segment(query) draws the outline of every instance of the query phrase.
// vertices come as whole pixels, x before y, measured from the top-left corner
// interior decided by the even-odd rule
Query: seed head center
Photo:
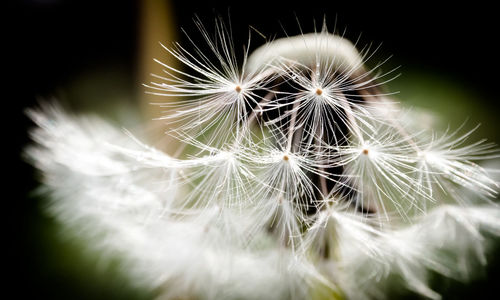
[[[369,150],[365,148],[365,149],[362,150],[362,154],[367,155],[369,154]]]
[[[317,88],[316,90],[316,94],[319,96],[322,95],[323,91],[321,88]]]
[[[239,93],[243,90],[242,89],[240,85],[236,85],[235,87],[235,91],[238,93]]]
[[[289,156],[285,154],[284,156],[283,154],[283,159],[284,161],[288,161],[289,160]]]

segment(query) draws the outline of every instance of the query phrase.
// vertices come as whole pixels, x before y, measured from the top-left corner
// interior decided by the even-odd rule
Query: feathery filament
[[[432,272],[455,278],[468,276],[467,256],[486,264],[483,243],[484,231],[500,235],[500,210],[494,202],[498,186],[491,173],[475,162],[499,158],[499,151],[484,141],[466,144],[471,133],[445,132],[442,136],[413,127],[402,118],[397,104],[383,88],[392,72],[380,74],[364,65],[372,56],[368,48],[360,53],[347,39],[327,32],[326,26],[319,32],[270,41],[238,61],[229,31],[221,22],[216,22],[214,38],[197,20],[206,47],[197,46],[190,37],[192,51],[179,44],[163,48],[184,66],[178,69],[162,63],[164,74],[153,75],[155,81],[145,85],[149,93],[166,97],[165,103],[156,103],[166,111],[160,119],[168,123],[168,133],[184,144],[184,153],[175,157],[145,144],[101,120],[70,116],[58,107],[49,105],[28,112],[38,127],[31,132],[35,144],[27,149],[27,156],[43,174],[43,182],[52,196],[49,211],[70,228],[81,228],[87,237],[98,241],[94,248],[104,253],[121,253],[132,279],[160,289],[166,298],[195,297],[214,299],[228,298],[307,299],[314,287],[325,286],[330,296],[336,298],[384,298],[384,279],[393,273],[401,276],[410,290],[432,299],[441,297],[429,287],[428,274]],[[443,256],[446,251],[453,253],[450,259]]]

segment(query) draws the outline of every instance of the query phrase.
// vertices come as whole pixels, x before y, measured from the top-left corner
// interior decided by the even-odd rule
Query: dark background
[[[8,250],[7,263],[12,267],[7,270],[9,286],[15,293],[13,298],[24,298],[35,293],[36,298],[67,299],[86,299],[135,298],[133,292],[126,289],[117,290],[118,283],[112,288],[83,280],[47,264],[47,257],[52,255],[43,245],[44,229],[39,227],[43,218],[36,200],[27,196],[37,185],[32,168],[19,159],[22,148],[30,142],[26,133],[31,124],[23,114],[24,109],[36,105],[38,97],[65,96],[65,88],[72,80],[93,69],[112,64],[114,70],[110,75],[119,74],[122,93],[132,93],[141,83],[135,75],[138,32],[138,1],[105,1],[21,0],[7,5],[2,48],[8,52],[3,57],[3,75],[9,79],[3,85],[3,131],[8,133],[1,146],[8,152],[4,159],[11,170],[4,170],[8,177],[4,181],[10,191],[4,198],[8,230],[12,235],[3,247]],[[401,1],[398,5],[366,4],[356,1],[304,1],[296,4],[267,1],[219,1],[215,3],[176,0],[172,2],[176,23],[190,32],[196,32],[192,19],[195,13],[203,20],[212,23],[215,15],[230,16],[235,44],[240,45],[246,42],[250,24],[266,35],[284,36],[280,23],[291,34],[298,34],[297,17],[305,33],[313,29],[313,19],[320,24],[325,15],[331,29],[337,19],[337,29],[347,28],[347,38],[356,39],[362,32],[361,43],[382,43],[382,56],[394,55],[388,66],[402,65],[400,72],[404,75],[407,69],[416,69],[445,76],[455,83],[479,94],[481,101],[476,104],[494,112],[498,109],[498,75],[499,66],[497,41],[499,28],[497,10],[474,2],[473,6],[465,5],[437,6],[436,2],[429,3]],[[453,285],[449,298],[466,299],[496,291],[495,282],[498,278],[498,267],[493,264],[481,280],[470,285]],[[255,34],[254,47],[263,41]],[[51,256],[52,260],[72,258]],[[109,91],[102,88],[102,93],[105,97]],[[496,122],[487,124],[496,127]]]

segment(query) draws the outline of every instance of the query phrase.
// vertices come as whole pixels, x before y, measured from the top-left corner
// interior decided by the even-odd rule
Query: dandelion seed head
[[[317,286],[325,287],[335,295],[355,299],[382,299],[386,293],[384,281],[399,275],[408,289],[429,298],[438,299],[439,295],[429,287],[429,273],[461,279],[470,273],[469,259],[486,264],[486,236],[500,236],[500,208],[493,204],[499,186],[488,169],[479,165],[478,161],[499,159],[500,155],[495,146],[484,141],[468,142],[471,133],[445,132],[441,135],[416,129],[411,114],[401,114],[400,105],[381,89],[391,72],[380,74],[364,65],[373,54],[338,35],[329,33],[325,25],[320,32],[272,40],[248,54],[248,46],[241,57],[235,52],[230,29],[220,21],[215,22],[214,35],[196,20],[205,47],[200,46],[188,35],[189,44],[164,47],[167,54],[179,61],[182,67],[175,68],[157,60],[164,68],[164,74],[153,76],[153,82],[146,85],[150,93],[167,97],[166,102],[156,104],[165,110],[161,120],[166,120],[170,129],[166,133],[184,143],[176,155],[171,155],[141,142],[141,138],[120,130],[100,119],[74,117],[58,107],[46,106],[28,113],[37,125],[32,134],[34,143],[25,154],[42,173],[43,183],[51,198],[49,211],[63,224],[90,238],[98,252],[123,255],[131,278],[148,284],[166,299],[191,298],[210,299],[310,299]]]

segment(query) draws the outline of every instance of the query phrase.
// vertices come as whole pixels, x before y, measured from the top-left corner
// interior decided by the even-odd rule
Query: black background
[[[8,175],[4,182],[11,193],[6,193],[4,214],[8,222],[7,228],[12,234],[4,247],[9,250],[7,260],[12,267],[7,274],[12,283],[8,286],[15,290],[14,298],[23,298],[34,292],[41,298],[86,298],[82,288],[65,279],[46,276],[40,264],[36,246],[32,241],[31,219],[38,213],[38,207],[26,199],[26,194],[36,186],[31,167],[19,159],[22,148],[29,142],[26,133],[31,124],[23,114],[24,109],[35,105],[38,96],[48,97],[63,88],[69,79],[92,67],[111,62],[122,66],[131,87],[141,84],[134,75],[136,58],[138,3],[134,1],[65,1],[49,0],[29,1],[25,0],[11,3],[3,11],[4,17],[2,48],[8,52],[2,58],[4,75],[7,79],[2,86],[3,128],[4,137],[2,147],[8,153],[3,156],[11,170],[2,170]],[[298,34],[296,17],[306,32],[313,28],[313,19],[320,23],[325,15],[330,26],[334,24],[337,17],[337,28],[348,27],[347,36],[354,40],[361,33],[363,42],[383,43],[383,53],[393,54],[394,64],[416,65],[420,68],[445,73],[459,83],[481,91],[485,101],[479,104],[497,111],[498,61],[498,21],[497,10],[476,2],[471,5],[438,5],[436,1],[430,3],[402,1],[398,4],[364,3],[357,1],[296,2],[248,1],[224,1],[199,3],[187,0],[172,2],[177,23],[189,32],[194,30],[192,19],[195,13],[203,20],[212,21],[216,15],[230,16],[236,44],[246,43],[249,25],[256,26],[262,33],[284,35],[279,23],[286,24],[287,31]],[[490,279],[471,287],[460,287],[453,297],[464,299],[487,294],[496,288],[493,283],[498,276],[496,270],[489,272]],[[102,299],[114,296],[111,294],[101,294]]]

